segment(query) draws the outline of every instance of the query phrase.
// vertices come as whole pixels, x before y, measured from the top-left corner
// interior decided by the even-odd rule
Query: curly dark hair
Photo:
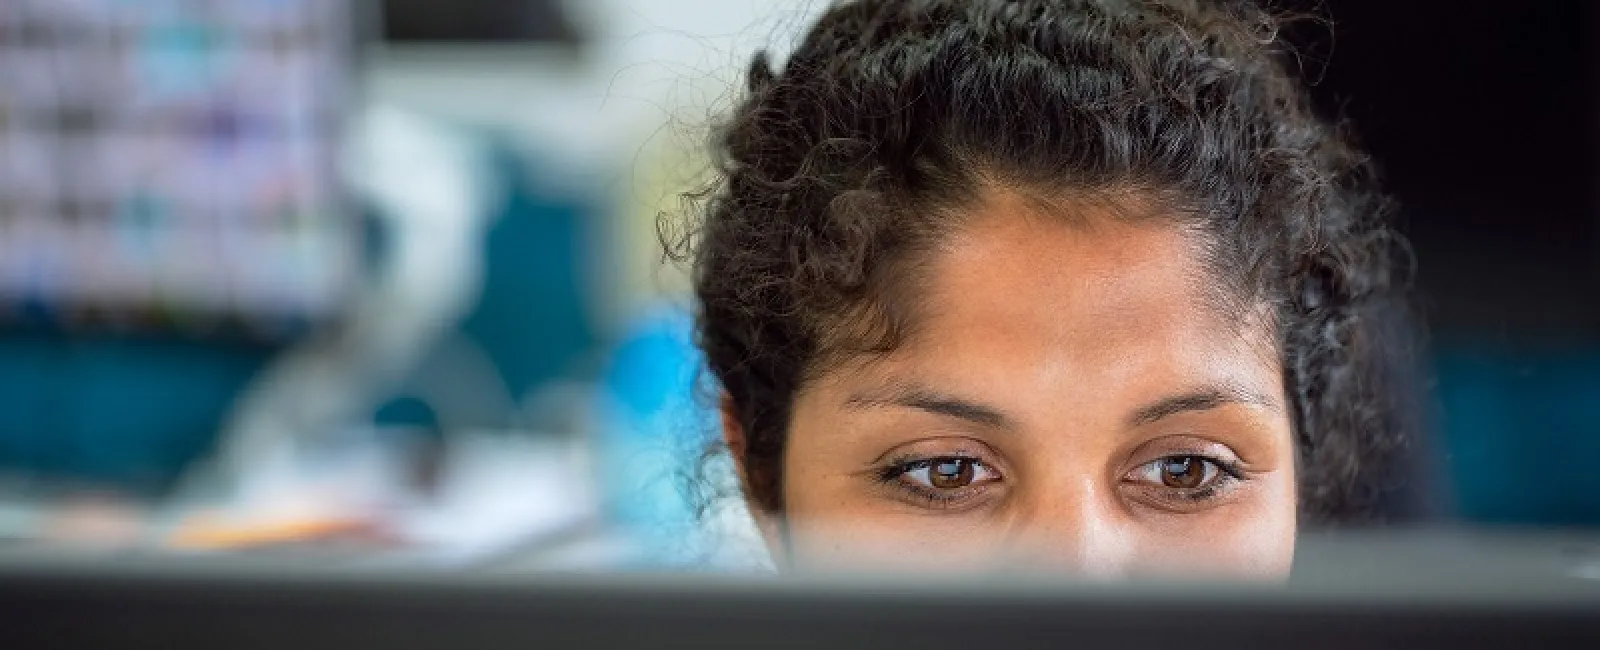
[[[1005,187],[1043,198],[1136,197],[1170,207],[1161,213],[1204,234],[1208,265],[1242,308],[1253,305],[1271,312],[1297,439],[1301,516],[1314,523],[1372,519],[1389,457],[1402,446],[1407,428],[1396,404],[1391,356],[1409,350],[1384,316],[1403,303],[1404,241],[1387,225],[1391,204],[1377,189],[1370,162],[1341,127],[1316,117],[1278,31],[1284,19],[1247,2],[1184,0],[855,0],[831,5],[779,69],[763,51],[749,66],[744,94],[713,140],[719,176],[670,250],[691,263],[698,306],[697,336],[730,413],[745,433],[743,488],[756,508],[782,512],[782,461],[793,399],[803,384],[845,357],[891,350],[913,324],[908,278],[920,256],[986,188]]]

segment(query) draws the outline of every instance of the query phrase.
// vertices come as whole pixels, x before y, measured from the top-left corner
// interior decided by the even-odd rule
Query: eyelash
[[[995,471],[992,466],[973,455],[957,453],[930,457],[900,457],[889,460],[877,473],[876,478],[880,484],[892,487],[931,506],[946,508],[971,499],[986,489],[984,485],[972,485],[952,490],[943,490],[916,485],[904,479],[905,475],[910,472],[931,467],[937,463],[954,460],[971,462],[990,471]]]
[[[1211,484],[1201,488],[1187,489],[1162,486],[1151,486],[1155,489],[1164,491],[1185,502],[1202,502],[1215,497],[1226,489],[1248,479],[1240,463],[1227,460],[1203,453],[1178,453],[1165,455],[1138,466],[1134,471],[1159,463],[1185,458],[1198,460],[1216,467],[1218,474]]]

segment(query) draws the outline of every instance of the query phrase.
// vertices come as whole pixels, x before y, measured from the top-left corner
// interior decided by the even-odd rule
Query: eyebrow
[[[917,386],[897,385],[885,390],[856,394],[846,400],[847,405],[854,408],[871,408],[889,406],[904,407],[962,420],[993,428],[1007,428],[1011,426],[1011,420],[997,408]]]
[[[1011,428],[1012,421],[998,408],[913,385],[896,385],[883,390],[859,393],[848,398],[845,405],[856,408],[900,407],[914,409],[994,428]],[[1278,401],[1262,394],[1229,384],[1205,386],[1167,397],[1141,407],[1132,412],[1127,419],[1127,426],[1134,429],[1180,413],[1210,410],[1232,404],[1254,405],[1274,410],[1283,409]]]
[[[1128,418],[1127,424],[1129,428],[1143,426],[1180,413],[1208,410],[1231,404],[1253,405],[1276,410],[1283,409],[1278,401],[1262,394],[1229,384],[1205,386],[1183,393],[1167,397],[1136,409]]]

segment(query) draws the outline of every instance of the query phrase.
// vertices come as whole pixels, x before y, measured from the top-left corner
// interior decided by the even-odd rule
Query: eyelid
[[[963,434],[943,433],[905,441],[885,451],[867,464],[867,471],[879,471],[886,467],[922,459],[949,457],[970,458],[982,461],[992,467],[1001,467],[1003,457],[994,447],[978,438]]]
[[[1250,464],[1229,445],[1208,437],[1187,433],[1182,433],[1150,439],[1130,450],[1125,459],[1122,475],[1161,459],[1185,456],[1204,458],[1215,462],[1221,467],[1235,470],[1242,479],[1250,474]]]

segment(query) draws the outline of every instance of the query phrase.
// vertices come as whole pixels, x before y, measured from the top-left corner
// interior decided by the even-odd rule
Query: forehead
[[[1205,240],[1173,219],[1128,217],[1128,212],[1087,206],[1067,214],[1051,214],[1026,201],[1000,196],[971,211],[930,256],[910,288],[919,307],[907,340],[890,355],[863,362],[857,381],[872,381],[887,375],[936,381],[960,390],[989,391],[1000,385],[1018,394],[1031,390],[1079,394],[1103,401],[1125,392],[1132,399],[1188,381],[1224,381],[1277,391],[1282,379],[1265,320],[1225,309],[1225,290],[1206,268]]]
[[[1208,325],[1195,331],[1208,331],[1226,327],[1232,319],[1221,307],[1225,291],[1205,266],[1206,240],[1197,232],[1159,214],[1138,214],[1096,204],[1062,207],[1048,213],[1026,201],[1001,194],[974,210],[962,227],[950,235],[929,261],[924,290],[929,317],[947,326],[971,325],[975,321],[997,321],[990,325],[1036,333],[1051,333],[1103,343],[1123,335],[1150,334],[1157,330],[1187,330],[1185,324]]]

